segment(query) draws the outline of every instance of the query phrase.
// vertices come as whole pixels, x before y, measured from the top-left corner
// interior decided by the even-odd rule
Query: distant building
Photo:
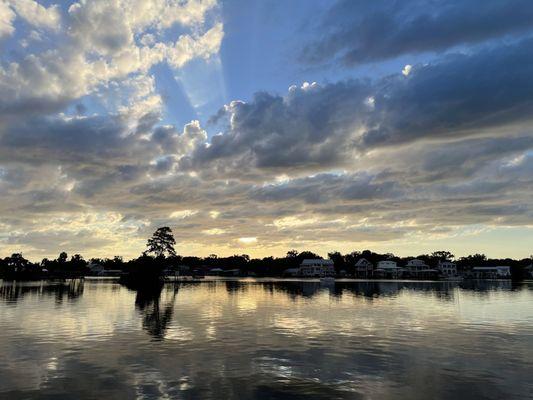
[[[88,266],[89,271],[91,276],[108,277],[119,276],[122,274],[122,270],[105,269],[101,264],[95,263],[90,263]]]
[[[95,263],[90,263],[87,267],[89,270],[91,275],[97,276],[101,276],[105,270],[105,269],[101,264]]]
[[[423,260],[417,259],[411,259],[406,265],[406,269],[414,271],[428,269],[429,267]]]
[[[189,275],[191,274],[191,270],[190,266],[186,265],[178,265],[177,268],[176,268],[180,276],[181,275]]]
[[[527,279],[533,279],[533,264],[528,265],[530,266],[525,267],[525,274]]]
[[[381,278],[391,278],[396,279],[402,275],[402,268],[398,267],[396,261],[384,260],[378,262],[375,270],[374,275]]]
[[[304,259],[300,265],[298,275],[305,277],[316,277],[333,276],[335,275],[334,262],[329,259]]]
[[[208,275],[213,275],[217,276],[221,275],[224,271],[223,269],[219,268],[213,268],[208,271]]]
[[[448,261],[439,261],[437,268],[439,272],[442,276],[449,277],[453,277],[457,276],[457,266],[455,263]]]
[[[437,274],[437,270],[433,269],[429,266],[422,260],[418,259],[413,259],[408,262],[406,266],[406,270],[410,277],[415,278],[434,278]]]
[[[369,278],[373,276],[373,264],[366,259],[364,258],[360,258],[355,264],[355,268],[354,273],[355,277],[360,278]]]
[[[237,268],[235,269],[231,269],[225,270],[220,274],[223,276],[240,276],[241,274],[241,270]]]
[[[289,268],[283,271],[283,276],[288,277],[293,277],[298,276],[299,272],[299,268]]]
[[[239,269],[227,269],[217,268],[213,268],[208,271],[208,275],[223,276],[240,276],[241,274],[241,270]]]
[[[472,277],[476,279],[492,279],[511,278],[511,273],[510,266],[483,266],[481,267],[474,267],[471,273]]]

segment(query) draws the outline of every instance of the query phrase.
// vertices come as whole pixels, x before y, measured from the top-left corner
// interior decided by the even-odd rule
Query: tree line
[[[285,270],[298,267],[304,259],[323,257],[313,252],[290,250],[282,257],[251,258],[248,254],[240,254],[224,257],[220,257],[215,254],[204,257],[178,255],[175,250],[175,240],[170,227],[162,227],[157,229],[147,242],[147,249],[137,258],[126,261],[120,256],[109,258],[93,258],[86,260],[79,254],[69,255],[62,251],[56,259],[45,258],[40,262],[34,263],[24,258],[20,252],[0,259],[0,276],[6,278],[12,276],[20,278],[44,275],[59,277],[75,277],[87,274],[89,264],[100,265],[107,270],[118,270],[128,273],[137,273],[141,271],[160,272],[166,269],[175,269],[181,266],[186,266],[191,270],[200,270],[204,272],[214,268],[225,270],[232,269],[239,269],[243,275],[268,276],[282,276]],[[410,259],[417,258],[423,260],[427,265],[436,266],[439,261],[454,261],[460,271],[473,266],[488,266],[507,265],[511,267],[511,272],[514,279],[522,279],[525,275],[525,268],[533,262],[533,256],[522,259],[504,259],[488,258],[483,254],[476,254],[457,258],[449,251],[436,251],[432,253],[406,257],[400,257],[390,253],[378,253],[367,249],[343,254],[337,251],[328,253],[328,257],[333,261],[337,272],[345,271],[350,274],[356,261],[363,257],[375,265],[378,261],[389,260],[397,262],[399,266],[405,265]]]

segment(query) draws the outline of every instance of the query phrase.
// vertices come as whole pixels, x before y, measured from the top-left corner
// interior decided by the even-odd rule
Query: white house
[[[398,278],[402,272],[402,268],[398,267],[396,261],[384,260],[378,262],[375,272],[378,276],[386,278]]]
[[[423,260],[417,259],[412,259],[406,264],[406,268],[411,271],[419,271],[429,269],[429,267]]]
[[[508,278],[512,277],[511,276],[510,266],[485,266],[481,267],[474,267],[472,270],[472,274],[474,278],[481,279]]]
[[[373,264],[366,259],[364,258],[360,258],[355,264],[355,269],[354,274],[356,277],[367,278],[372,276],[373,274]]]
[[[455,263],[448,261],[439,261],[438,264],[437,268],[441,275],[445,276],[446,277],[452,277],[457,276],[457,266]]]
[[[423,260],[417,259],[411,259],[406,265],[406,269],[411,277],[420,278],[429,278],[436,275],[437,271],[429,267]]]
[[[304,259],[300,265],[298,275],[305,277],[316,277],[333,276],[335,275],[334,262],[329,259]]]

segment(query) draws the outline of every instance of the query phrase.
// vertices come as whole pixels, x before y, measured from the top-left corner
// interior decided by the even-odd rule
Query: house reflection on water
[[[258,289],[274,296],[284,295],[291,303],[304,299],[309,299],[326,294],[332,299],[341,299],[345,297],[361,298],[371,301],[382,298],[399,296],[403,292],[421,293],[443,300],[453,301],[455,292],[459,289],[479,293],[490,293],[498,290],[515,291],[527,288],[527,284],[514,284],[510,281],[481,281],[449,282],[391,281],[345,281],[339,280],[333,285],[324,285],[317,281],[303,280],[232,279],[218,279],[199,283],[193,282],[169,283],[127,290],[135,294],[135,308],[142,321],[142,327],[154,340],[163,340],[167,333],[168,328],[172,323],[177,305],[176,301],[180,290],[190,291],[200,287],[213,293],[223,289],[231,296],[243,295],[254,298]],[[22,283],[18,282],[0,281],[0,299],[9,304],[13,304],[25,298],[50,298],[57,305],[67,302],[77,301],[84,293],[85,281],[77,279],[60,282],[46,281]],[[114,291],[120,291],[122,286],[115,282],[91,280],[89,285],[105,285]]]
[[[336,297],[347,295],[360,296],[370,298],[378,298],[384,296],[395,296],[403,291],[426,292],[444,298],[453,295],[454,290],[458,289],[477,292],[490,292],[496,290],[519,290],[529,288],[532,283],[523,283],[506,280],[487,280],[454,282],[438,281],[403,281],[399,280],[383,281],[360,281],[338,280],[332,285],[326,285],[314,280],[250,279],[218,279],[201,282],[186,282],[161,284],[157,286],[148,286],[133,290],[136,294],[135,305],[141,311],[158,310],[161,314],[174,303],[179,289],[200,286],[213,290],[224,287],[228,293],[237,293],[245,291],[251,287],[259,287],[266,291],[284,293],[291,299],[302,297],[312,297],[324,292]],[[54,298],[55,302],[74,301],[83,295],[85,282],[82,278],[62,281],[38,281],[32,282],[0,281],[0,299],[10,303],[15,303],[26,296],[33,296]],[[173,293],[170,300],[162,306],[159,301],[163,292]],[[106,279],[105,283],[116,285],[115,290],[119,288],[120,284]],[[91,284],[99,284],[97,280],[91,280]]]
[[[71,398],[155,399],[166,398],[239,399],[288,398],[341,399],[392,398],[460,400],[464,398],[511,399],[527,398],[533,388],[528,382],[532,366],[533,283],[514,285],[502,281],[482,282],[336,281],[334,285],[322,285],[317,281],[257,279],[217,279],[202,282],[170,283],[132,290],[110,280],[17,283],[0,281],[0,399],[59,398],[68,390]]]
[[[312,297],[325,292],[334,297],[340,297],[347,295],[370,298],[377,298],[385,296],[396,296],[403,291],[425,292],[443,299],[453,296],[453,292],[457,289],[482,293],[497,290],[519,290],[530,287],[526,284],[500,280],[470,281],[457,282],[445,281],[434,282],[430,281],[403,281],[399,280],[383,281],[361,281],[337,280],[333,285],[311,280],[267,280],[255,279],[253,280],[224,280],[211,282],[211,288],[223,284],[229,293],[237,293],[256,286],[270,292],[277,292],[284,293],[292,299],[300,297]]]

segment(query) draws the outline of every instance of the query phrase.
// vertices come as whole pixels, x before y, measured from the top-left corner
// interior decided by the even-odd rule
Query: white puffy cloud
[[[185,210],[181,210],[172,212],[169,216],[169,218],[174,219],[183,219],[196,215],[198,212],[198,210],[193,210],[187,209]]]
[[[239,242],[246,245],[251,245],[257,243],[258,239],[255,237],[240,237],[239,239],[238,237],[238,242]]]
[[[11,35],[14,31],[13,22],[15,18],[15,14],[8,4],[5,0],[0,0],[0,39],[7,36]]]
[[[206,59],[218,53],[224,32],[214,1],[173,1],[96,0],[75,2],[62,11],[57,33],[41,14],[57,8],[34,8],[33,24],[28,10],[20,34],[26,41],[21,51],[7,54],[0,68],[0,254],[22,247],[30,255],[54,255],[61,243],[74,252],[77,243],[86,242],[87,256],[120,254],[136,257],[155,226],[168,225],[174,228],[180,253],[253,251],[257,254],[278,253],[294,247],[316,249],[340,243],[347,249],[361,243],[402,244],[430,237],[449,238],[468,232],[482,232],[492,229],[531,226],[533,215],[530,198],[532,185],[531,82],[531,41],[501,44],[459,55],[447,55],[382,78],[293,85],[282,95],[262,91],[246,101],[231,101],[211,120],[222,132],[211,137],[197,119],[179,127],[163,120],[164,102],[150,68],[163,61],[176,70],[194,59]],[[13,22],[23,14],[13,6],[0,0],[1,34],[13,37]]]
[[[195,57],[202,58],[207,58],[219,51],[220,46],[223,36],[223,27],[221,23],[218,23],[201,36],[182,36],[176,41],[174,45],[167,46],[164,51],[170,65],[176,68],[180,68],[181,67],[190,60]]]
[[[166,61],[174,68],[180,68],[194,58],[207,58],[218,52],[223,36],[222,23],[215,22],[210,26],[204,26],[204,15],[216,5],[211,1],[191,1],[186,3],[174,1],[157,1],[149,2],[129,0],[97,0],[76,2],[69,6],[61,25],[57,7],[45,8],[31,0],[23,0],[12,6],[19,14],[36,26],[61,29],[57,35],[43,37],[42,51],[33,52],[30,47],[23,57],[16,57],[0,67],[0,91],[5,99],[0,101],[0,113],[11,114],[60,110],[70,101],[108,89],[110,85],[131,87],[136,75],[142,77],[136,81],[141,83],[153,65]],[[167,28],[179,22],[188,30],[175,39],[166,36],[160,29]],[[5,3],[1,3],[5,22],[2,32],[8,35],[11,31],[12,11]],[[151,41],[140,40],[147,29],[156,29]],[[144,99],[153,106],[157,99]],[[149,9],[145,14],[139,13],[139,9]],[[166,15],[164,10],[172,10],[171,15]]]
[[[45,7],[35,0],[7,0],[19,17],[25,20],[29,24],[35,27],[53,30],[60,30],[61,17],[59,7],[60,6],[54,5],[49,7]]]

